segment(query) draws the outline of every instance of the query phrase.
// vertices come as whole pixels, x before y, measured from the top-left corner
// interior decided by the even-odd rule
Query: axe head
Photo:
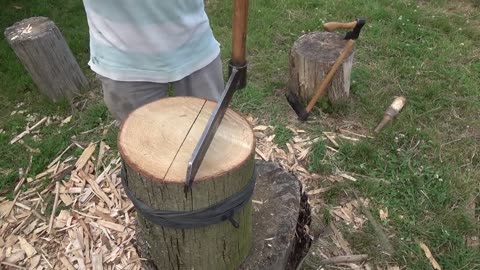
[[[297,115],[299,120],[304,121],[306,121],[309,115],[309,114],[306,110],[297,96],[291,92],[289,92],[286,96],[288,102]]]
[[[352,31],[346,33],[346,35],[344,39],[358,39],[360,32],[364,25],[365,25],[366,21],[364,18],[359,18],[355,21],[357,21],[356,25]]]

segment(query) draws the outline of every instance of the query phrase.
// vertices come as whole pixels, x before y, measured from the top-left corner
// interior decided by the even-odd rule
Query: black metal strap
[[[121,175],[122,183],[126,194],[132,202],[138,212],[149,221],[160,226],[184,229],[202,227],[223,222],[227,220],[236,228],[239,228],[239,223],[233,218],[244,206],[250,199],[253,194],[256,181],[256,177],[254,173],[250,182],[239,192],[209,207],[192,211],[179,211],[157,210],[152,208],[143,202],[136,198],[128,187],[128,179],[126,165],[122,163]]]

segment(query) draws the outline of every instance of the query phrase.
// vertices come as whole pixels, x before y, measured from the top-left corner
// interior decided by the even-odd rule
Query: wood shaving
[[[120,160],[117,155],[112,155],[107,145],[102,144],[104,153],[100,155],[93,155],[97,144],[91,143],[83,151],[79,158],[66,157],[65,153],[77,144],[72,144],[64,150],[47,166],[46,170],[29,181],[29,190],[23,193],[19,191],[14,202],[1,197],[0,204],[0,260],[3,268],[20,269],[141,269],[141,260],[134,245],[135,230],[134,226],[136,217],[134,207],[125,194],[119,178]],[[53,179],[54,175],[66,168],[75,168],[57,177],[58,179],[45,187],[41,180],[47,178]],[[60,211],[46,211],[53,208],[52,200],[45,200],[47,196],[58,197],[56,206]]]

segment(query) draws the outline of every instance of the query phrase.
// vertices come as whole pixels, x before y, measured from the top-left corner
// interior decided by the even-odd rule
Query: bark
[[[288,85],[290,91],[297,95],[301,101],[305,103],[309,102],[314,95],[317,89],[341,53],[347,42],[341,34],[326,32],[312,32],[301,36],[294,44],[291,50],[289,59],[290,65],[290,77]],[[334,105],[345,102],[348,98],[350,93],[350,87],[351,73],[354,57],[354,50],[352,50],[335,74],[326,90],[330,102]]]
[[[127,167],[128,185],[135,198],[143,202],[151,208],[158,210],[179,211],[191,211],[205,208],[217,203],[241,191],[251,181],[255,167],[255,141],[253,131],[247,121],[230,109],[226,113],[204,158],[190,191],[185,194],[184,187],[188,162],[216,103],[193,97],[174,97],[159,100],[145,105],[131,113],[121,126],[118,144],[120,153]],[[234,227],[230,221],[212,225],[187,229],[181,229],[158,225],[146,219],[138,211],[138,231],[142,237],[139,241],[151,263],[158,269],[194,270],[237,269],[249,254],[252,244],[252,205],[249,201],[233,219],[239,223],[239,228]]]

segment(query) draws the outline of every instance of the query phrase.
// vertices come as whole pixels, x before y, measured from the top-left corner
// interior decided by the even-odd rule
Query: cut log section
[[[87,86],[88,82],[60,31],[52,21],[45,17],[33,17],[18,22],[6,29],[4,34],[6,39],[40,91],[41,92],[55,102],[64,98],[71,99],[80,93]]]
[[[211,206],[241,191],[251,180],[254,175],[255,165],[254,155],[255,143],[253,131],[248,122],[231,110],[227,110],[201,165],[191,191],[184,193],[184,186],[188,162],[214,108],[216,103],[193,97],[172,97],[150,103],[132,112],[121,125],[118,140],[119,151],[125,163],[127,170],[128,187],[136,198],[155,210],[184,211],[192,211]],[[239,223],[239,228],[235,228],[229,221],[197,228],[183,229],[157,225],[145,218],[142,214],[138,213],[138,225],[147,244],[150,259],[158,269],[237,269],[250,252],[252,245],[252,202],[248,202],[233,219]]]
[[[342,34],[329,32],[312,32],[301,36],[294,44],[291,50],[289,59],[290,65],[290,76],[288,86],[289,90],[299,98],[303,103],[308,103],[315,94],[316,91],[344,48],[347,42]],[[328,99],[332,105],[343,103],[348,99],[350,92],[350,87],[351,73],[354,57],[354,47],[333,77],[329,85],[325,91],[328,95]]]

